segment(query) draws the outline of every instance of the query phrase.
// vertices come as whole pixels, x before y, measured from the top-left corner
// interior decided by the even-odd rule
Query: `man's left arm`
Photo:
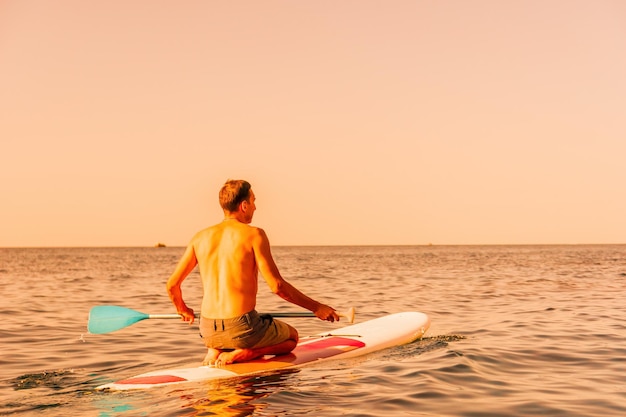
[[[262,229],[258,229],[259,235],[255,238],[254,249],[258,267],[261,274],[269,286],[271,291],[287,301],[313,312],[319,319],[333,322],[339,320],[339,316],[333,308],[312,299],[300,291],[288,282],[281,276],[272,256],[268,238]]]

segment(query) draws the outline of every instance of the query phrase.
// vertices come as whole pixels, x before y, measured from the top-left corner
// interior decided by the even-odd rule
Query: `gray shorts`
[[[200,333],[206,346],[210,348],[221,349],[230,349],[257,348],[275,345],[289,339],[290,335],[290,326],[283,322],[275,319],[268,315],[259,315],[255,309],[243,315],[238,317],[226,319],[217,319],[201,317],[200,324]]]

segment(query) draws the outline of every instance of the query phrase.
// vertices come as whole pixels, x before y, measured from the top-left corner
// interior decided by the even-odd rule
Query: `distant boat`
[[[155,244],[154,247],[157,248],[162,248],[166,247],[166,244],[159,242]]]

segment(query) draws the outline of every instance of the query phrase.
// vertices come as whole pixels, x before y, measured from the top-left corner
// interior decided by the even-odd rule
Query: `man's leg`
[[[239,362],[243,362],[258,358],[267,355],[280,355],[289,353],[296,347],[298,340],[298,333],[296,329],[290,326],[289,327],[289,338],[279,343],[272,345],[258,348],[242,349],[238,349],[228,352],[221,352],[215,361],[215,365],[218,366]]]

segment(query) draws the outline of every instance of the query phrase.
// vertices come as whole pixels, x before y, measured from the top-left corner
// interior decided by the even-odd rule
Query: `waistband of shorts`
[[[241,319],[247,317],[251,318],[255,318],[259,316],[259,314],[256,310],[252,310],[240,316],[229,318],[212,318],[204,316],[201,316],[201,320],[212,321],[217,321],[225,323],[223,324],[233,323],[241,321]]]

